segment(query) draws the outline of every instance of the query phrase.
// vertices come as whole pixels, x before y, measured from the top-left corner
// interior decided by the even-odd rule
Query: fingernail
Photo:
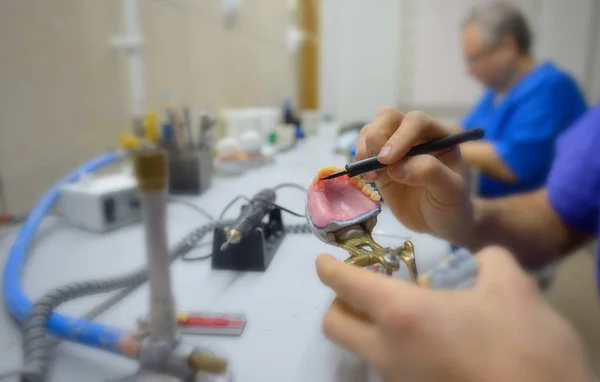
[[[391,146],[388,144],[386,144],[381,150],[378,156],[384,158],[390,155],[392,150]]]
[[[370,171],[368,172],[363,174],[362,176],[365,180],[372,181],[374,180],[376,176],[376,172],[374,171]]]

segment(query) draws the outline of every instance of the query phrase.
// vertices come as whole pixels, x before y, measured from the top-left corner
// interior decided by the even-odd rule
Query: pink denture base
[[[307,207],[313,224],[317,227],[324,228],[332,222],[343,222],[355,219],[371,211],[380,207],[379,203],[364,194],[361,190],[351,183],[347,177],[341,177],[329,180],[320,180],[315,184],[311,184],[307,193]]]

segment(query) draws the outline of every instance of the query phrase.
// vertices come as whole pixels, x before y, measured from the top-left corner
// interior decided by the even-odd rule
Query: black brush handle
[[[460,144],[469,141],[478,140],[484,137],[484,131],[480,128],[475,128],[470,130],[418,145],[411,148],[406,155],[406,157],[431,153],[441,150],[453,147]],[[363,174],[372,171],[378,170],[386,167],[386,165],[378,161],[377,157],[372,157],[346,165],[347,176],[351,177]]]
[[[469,141],[478,140],[484,137],[484,131],[480,128],[475,128],[470,130],[452,135],[433,141],[417,145],[410,149],[406,156],[412,156],[431,153],[437,151],[453,147],[460,144]]]
[[[347,176],[352,177],[356,176],[372,171],[378,170],[388,166],[378,161],[377,157],[372,157],[366,159],[354,162],[346,165],[345,167]]]

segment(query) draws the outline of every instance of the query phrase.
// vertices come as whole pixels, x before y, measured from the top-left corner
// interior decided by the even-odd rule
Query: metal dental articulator
[[[384,269],[386,275],[390,276],[400,269],[400,264],[404,263],[410,275],[412,282],[418,286],[435,289],[464,289],[469,288],[475,283],[478,272],[478,264],[474,256],[466,250],[461,249],[447,256],[428,272],[420,275],[417,270],[415,252],[413,243],[407,239],[401,246],[395,248],[383,247],[373,239],[372,232],[377,222],[376,217],[372,217],[362,223],[338,230],[328,232],[324,235],[316,230],[309,220],[309,225],[312,231],[318,238],[327,243],[342,248],[351,255],[343,262],[365,268],[370,268],[374,266],[378,266]]]
[[[355,187],[362,190],[376,202],[371,210],[356,218],[341,222],[330,220],[326,226],[317,227],[312,219],[309,206],[310,194],[307,194],[306,213],[306,220],[313,234],[322,241],[327,244],[342,248],[350,254],[343,262],[364,268],[381,267],[388,277],[400,269],[401,262],[406,266],[413,283],[422,287],[452,289],[471,287],[475,280],[478,272],[478,264],[473,256],[467,250],[462,250],[452,253],[426,274],[419,274],[416,263],[415,250],[413,243],[408,240],[398,247],[385,247],[376,242],[373,237],[373,230],[377,222],[377,217],[381,212],[380,195],[358,177],[346,179],[351,183],[348,187]],[[319,171],[319,175],[325,174],[333,169],[324,168]],[[316,184],[318,176],[311,187],[320,188]],[[347,203],[353,203],[346,200],[344,209],[350,208]],[[321,204],[316,203],[314,208],[321,208]],[[318,180],[327,181],[331,177]]]
[[[383,247],[374,240],[372,236],[372,230],[376,223],[376,218],[370,218],[374,221],[369,221],[369,224],[361,224],[348,227],[334,233],[335,240],[334,244],[346,250],[351,255],[344,262],[362,267],[370,267],[377,264],[383,267],[387,276],[400,269],[400,263],[403,262],[406,266],[413,282],[418,283],[419,276],[416,265],[414,247],[411,241],[406,240],[402,246],[395,248]]]
[[[358,177],[350,178],[346,177],[339,180],[318,180],[321,175],[337,170],[332,167],[324,167],[319,172],[307,194],[306,209],[305,217],[312,233],[325,243],[342,248],[348,252],[350,256],[344,262],[365,268],[378,265],[384,269],[386,274],[390,275],[399,270],[401,262],[405,264],[413,282],[418,283],[419,276],[416,265],[414,247],[411,241],[406,241],[400,246],[395,248],[385,247],[376,242],[373,238],[372,233],[377,222],[377,218],[381,211],[380,194]],[[317,227],[311,214],[311,205],[315,214],[322,212],[317,210],[322,208],[321,204],[310,202],[318,199],[315,194],[321,192],[319,182],[347,182],[346,186],[364,194],[365,200],[371,200],[369,210],[357,217],[348,220],[338,221],[332,218],[326,226],[321,220],[321,227]],[[351,209],[351,201],[346,201],[341,209],[346,210]]]

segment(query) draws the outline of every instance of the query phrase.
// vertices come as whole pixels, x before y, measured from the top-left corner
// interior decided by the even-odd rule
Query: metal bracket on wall
[[[222,9],[224,20],[225,25],[228,27],[232,27],[237,19],[240,9],[242,5],[242,0],[222,0]]]

